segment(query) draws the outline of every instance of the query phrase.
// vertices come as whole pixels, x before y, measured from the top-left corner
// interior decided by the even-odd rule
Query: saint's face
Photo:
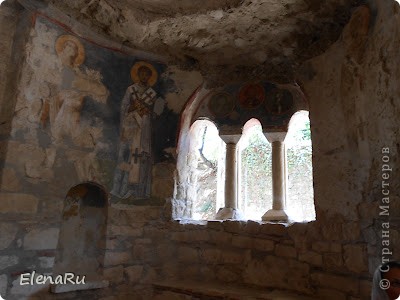
[[[144,66],[143,66],[139,68],[138,72],[138,76],[140,81],[143,85],[147,85],[149,80],[152,75],[152,71],[148,68]]]
[[[388,295],[390,300],[394,300],[399,298],[400,292],[400,268],[396,267],[392,267],[388,272],[384,274],[384,278],[390,281],[390,286],[388,290],[386,291]]]
[[[74,64],[75,60],[78,55],[78,48],[76,44],[71,41],[66,41],[68,42],[65,42],[63,50],[59,53],[62,63],[65,65],[72,67]]]

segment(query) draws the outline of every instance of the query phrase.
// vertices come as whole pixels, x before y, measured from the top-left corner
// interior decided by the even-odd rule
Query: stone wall
[[[314,190],[317,220],[311,223],[286,225],[233,221],[184,224],[171,220],[172,205],[161,206],[113,205],[109,208],[104,275],[110,282],[110,288],[50,297],[57,298],[97,297],[104,300],[118,298],[137,299],[152,299],[150,284],[158,281],[175,280],[188,280],[254,287],[283,289],[321,299],[370,299],[371,274],[382,259],[382,222],[390,222],[390,258],[398,260],[400,247],[399,234],[399,183],[393,179],[398,168],[399,136],[398,123],[400,87],[398,83],[400,59],[398,55],[400,7],[393,1],[371,2],[371,9],[358,8],[339,41],[324,54],[306,63],[298,77],[310,103],[310,115],[313,146]],[[43,293],[47,293],[46,286],[19,286],[19,274],[35,270],[40,273],[52,273],[58,239],[63,201],[69,187],[77,183],[76,171],[71,163],[65,163],[65,157],[53,161],[53,152],[22,138],[34,136],[29,121],[22,123],[21,110],[27,109],[23,103],[15,109],[14,126],[5,153],[0,199],[1,204],[0,243],[0,293],[8,299],[43,298]],[[190,94],[201,81],[199,75],[171,69],[180,89],[168,95],[172,109],[179,111]],[[394,170],[390,173],[390,214],[381,216],[383,148],[389,148],[389,165]],[[163,197],[171,196],[173,164],[166,163],[153,170],[155,181],[153,188]],[[13,20],[8,19],[7,24],[14,28]],[[31,116],[27,111],[22,116]],[[22,79],[20,88],[26,83]]]

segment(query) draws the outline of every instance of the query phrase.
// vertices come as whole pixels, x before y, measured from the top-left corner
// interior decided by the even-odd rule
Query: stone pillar
[[[242,219],[243,217],[242,213],[238,210],[237,193],[238,189],[237,164],[237,143],[241,135],[220,135],[226,144],[225,185],[225,206],[222,208],[220,208],[216,216],[216,220],[235,219]]]
[[[273,207],[264,214],[262,218],[263,221],[287,221],[288,217],[285,211],[286,195],[286,166],[285,147],[284,140],[286,136],[287,132],[277,132],[273,133],[265,133],[265,135],[272,145],[272,187]]]

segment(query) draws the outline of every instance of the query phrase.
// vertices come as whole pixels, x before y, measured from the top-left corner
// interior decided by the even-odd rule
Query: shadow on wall
[[[65,199],[61,225],[53,274],[55,275],[69,273],[71,272],[78,276],[86,276],[86,284],[93,286],[94,283],[98,283],[102,281],[102,267],[104,263],[106,234],[107,224],[108,200],[107,194],[101,186],[91,182],[86,182],[73,187],[69,190]],[[57,292],[57,287],[52,286],[52,291]]]
[[[10,1],[2,4],[2,14],[0,17],[0,35],[1,39],[0,46],[2,52],[0,72],[4,77],[0,86],[0,186],[5,185],[7,178],[4,170],[8,146],[8,141],[11,135],[12,125],[17,99],[17,88],[22,67],[21,62],[25,61],[25,52],[20,50],[25,48],[30,35],[30,23],[31,17],[28,12],[24,11],[23,7],[18,3]]]

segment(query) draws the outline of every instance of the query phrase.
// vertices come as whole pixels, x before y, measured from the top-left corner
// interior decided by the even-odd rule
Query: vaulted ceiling
[[[201,0],[120,0],[116,1],[106,0],[41,0],[47,4],[51,4],[94,30],[128,46],[164,56],[169,62],[187,69],[198,69],[214,84],[234,80],[249,80],[259,79],[287,83],[295,81],[296,72],[303,62],[322,53],[338,38],[354,7],[361,3],[357,0]]]

